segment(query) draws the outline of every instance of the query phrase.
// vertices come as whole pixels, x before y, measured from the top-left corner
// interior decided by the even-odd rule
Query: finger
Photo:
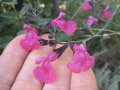
[[[28,56],[20,72],[17,77],[15,82],[14,85],[13,85],[11,90],[41,90],[43,85],[41,82],[36,79],[33,75],[33,71],[37,65],[35,63],[35,59],[39,57],[47,56],[48,54],[52,52],[53,48],[54,47],[45,46],[43,47],[42,47],[39,49],[33,50]],[[49,35],[44,35],[43,39],[44,37],[46,39],[48,36]]]
[[[71,61],[72,57],[72,52],[70,48],[67,48],[63,54],[59,59],[54,62],[53,63],[54,68],[56,73],[56,79],[53,83],[47,84],[44,85],[43,90],[70,90],[70,83],[71,73],[67,68],[67,66],[66,66],[70,59]]]
[[[21,35],[17,37],[10,42],[5,49],[0,57],[0,89],[3,90],[8,90],[10,88],[14,81],[16,77],[16,76],[20,70],[23,64],[25,59],[27,56],[29,52],[24,50],[20,45],[19,42],[24,36],[25,35]]]
[[[94,74],[92,70],[92,69],[89,70],[85,72],[77,73],[72,73],[71,86],[71,90],[98,90],[97,85],[96,79]]]

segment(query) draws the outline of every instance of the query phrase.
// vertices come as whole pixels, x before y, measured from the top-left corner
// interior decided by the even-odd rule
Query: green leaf
[[[103,67],[99,69],[97,68],[95,68],[95,72],[97,79],[98,84],[99,86],[99,90],[119,90],[119,84],[118,84],[120,80],[120,72],[119,74],[120,70],[120,67],[118,66],[112,67],[112,70],[114,67],[115,71],[111,71],[109,67],[107,66],[113,66],[113,64],[106,63]]]
[[[4,37],[0,37],[0,49],[4,49],[6,46],[10,41],[11,40],[13,39],[13,36],[2,36]]]
[[[27,33],[27,31],[25,30],[19,30],[21,31],[17,32],[17,36],[23,34]]]
[[[1,5],[12,5],[10,6],[15,5],[17,4],[17,1],[15,0],[14,1],[8,2],[2,2]]]
[[[62,32],[57,33],[56,37],[59,42],[66,42],[70,39],[72,35],[68,35],[61,31]]]
[[[21,18],[27,13],[30,8],[32,8],[32,4],[28,4],[24,6],[21,10],[19,15]]]
[[[0,14],[0,18],[1,17],[9,19],[16,19],[15,12],[9,11],[10,12]]]
[[[111,7],[110,10],[112,13],[116,8],[116,4],[113,0],[110,4]]]
[[[48,17],[52,15],[51,11],[52,12],[50,8],[48,8],[44,10],[45,17],[46,16]]]
[[[0,17],[0,32],[3,31],[4,28],[8,25],[12,24],[13,23],[11,19],[11,21],[5,18]]]
[[[47,24],[51,19],[49,18],[44,18],[46,19],[42,18],[38,18],[38,20],[37,21],[39,26],[43,26]]]

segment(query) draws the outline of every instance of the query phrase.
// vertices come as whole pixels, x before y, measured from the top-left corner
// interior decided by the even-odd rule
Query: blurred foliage
[[[21,34],[25,33],[27,32],[22,29],[22,25],[27,22],[24,22],[23,20],[25,15],[30,14],[33,19],[38,22],[38,27],[36,28],[42,27],[48,23],[51,20],[57,16],[56,12],[57,12],[54,6],[54,0],[0,0],[0,53],[10,41],[11,40],[15,37]],[[120,90],[120,43],[120,36],[116,35],[114,36],[112,36],[106,40],[104,37],[91,39],[91,40],[87,42],[87,46],[90,53],[96,56],[96,63],[94,67],[94,70],[96,74],[97,79],[99,86],[99,90]],[[84,1],[85,0],[59,0],[59,5],[60,11],[67,13],[67,17],[64,19],[68,20],[71,19],[71,18],[76,11],[81,5]],[[92,15],[97,17],[94,13],[93,11],[87,11],[83,12],[79,12],[75,18],[74,19],[77,24],[78,27],[84,26],[85,20],[87,19],[88,15]],[[114,17],[108,28],[109,29],[115,31],[119,31],[120,33],[120,8],[119,8]],[[74,35],[66,35],[65,34],[61,32],[57,34],[57,40],[62,41],[68,41],[73,36],[75,40],[80,38],[77,37],[81,35],[88,33],[78,30],[77,31]],[[110,4],[111,6],[111,11],[112,13],[115,9],[117,5],[120,5],[119,0],[104,0],[102,4],[101,4],[96,7],[100,10],[99,11],[103,10],[104,6]],[[106,24],[104,23],[102,24],[94,24],[93,28],[100,28],[104,26]],[[36,18],[36,13],[37,13],[39,17]],[[95,0],[94,0],[92,1],[97,1]]]

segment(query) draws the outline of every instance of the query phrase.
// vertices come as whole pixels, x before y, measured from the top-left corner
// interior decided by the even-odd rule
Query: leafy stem
[[[13,4],[12,7],[14,10],[16,14],[16,16],[18,20],[21,24],[22,27],[23,23],[20,17],[19,16],[18,12],[15,6]]]
[[[94,38],[98,37],[102,37],[106,34],[101,34],[103,35],[96,35],[92,36],[92,35],[88,38],[81,40],[75,41],[71,41],[69,42],[78,43],[83,42],[84,44],[88,41]],[[107,34],[108,36],[119,35],[120,35],[120,32],[113,32],[115,33],[111,33]]]
[[[92,35],[95,36],[95,34],[93,30],[91,29],[89,30]]]

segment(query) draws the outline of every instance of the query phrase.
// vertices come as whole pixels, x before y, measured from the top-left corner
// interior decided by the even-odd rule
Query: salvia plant
[[[63,32],[68,35],[72,35],[74,33],[78,33],[75,31],[79,30],[76,28],[78,28],[76,24],[73,20],[67,20],[67,21],[63,18],[67,17],[66,13],[62,12],[60,12],[58,16],[52,20],[49,21],[49,23],[42,27],[38,27],[38,23],[33,19],[34,17],[31,15],[26,15],[24,18],[24,20],[29,24],[24,24],[23,27],[23,29],[28,31],[28,32],[25,36],[20,42],[21,47],[29,51],[36,49],[41,48],[41,46],[50,45],[48,46],[54,47],[58,44],[61,44],[61,47],[55,49],[48,55],[44,57],[40,57],[36,58],[35,63],[36,64],[40,65],[34,69],[33,73],[36,79],[37,79],[41,82],[46,83],[50,83],[54,82],[57,76],[56,77],[55,71],[52,65],[52,63],[60,58],[61,56],[67,48],[68,47],[70,47],[73,52],[73,57],[71,61],[65,66],[67,66],[69,70],[75,73],[79,73],[84,72],[90,69],[93,65],[95,61],[95,57],[90,55],[87,51],[87,47],[85,42],[86,42],[91,39],[97,37],[102,37],[106,35],[100,33],[102,32],[101,31],[95,32],[91,29],[93,24],[98,23],[102,23],[106,22],[103,20],[107,19],[111,19],[113,16],[113,12],[110,11],[111,7],[110,5],[106,5],[106,6],[102,11],[99,17],[100,18],[89,15],[85,23],[85,26],[79,29],[84,31],[88,31],[92,34],[88,35],[83,35],[79,36],[79,40],[75,41],[76,40],[71,39],[67,42],[59,42],[56,38],[56,34],[60,32]],[[82,12],[89,10],[95,10],[94,6],[93,5],[94,2],[91,0],[86,0],[80,8]],[[106,28],[106,31],[111,32],[107,34],[107,36],[113,35],[120,34],[114,31],[108,30]],[[48,39],[44,39],[40,36],[47,33],[48,35]],[[34,12],[35,15],[40,14],[36,12]],[[36,27],[32,27],[35,25],[36,25]],[[35,16],[36,20],[37,18]],[[78,44],[79,43],[81,44]]]

